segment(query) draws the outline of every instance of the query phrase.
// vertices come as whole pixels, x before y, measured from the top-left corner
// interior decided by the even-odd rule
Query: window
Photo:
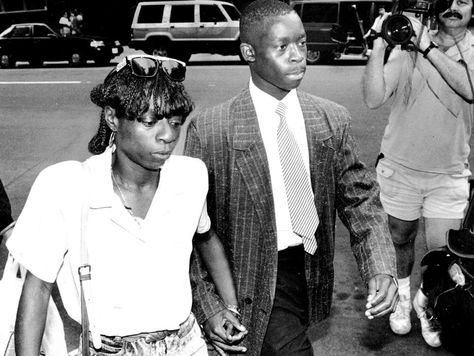
[[[179,23],[194,22],[194,5],[173,5],[171,9],[170,22],[173,23]]]
[[[240,15],[238,11],[235,7],[222,4],[224,5],[222,5],[227,13],[231,19],[231,20],[235,21],[239,20],[240,16]]]
[[[295,4],[293,8],[296,13],[301,16],[301,14],[302,4]]]
[[[227,21],[225,17],[220,10],[217,5],[201,5],[200,9],[201,21],[202,22],[225,22]]]
[[[16,26],[13,30],[11,34],[11,37],[30,37],[31,35],[30,27],[28,26]]]
[[[143,5],[141,8],[140,12],[137,23],[161,23],[163,17],[164,5]]]
[[[49,35],[53,35],[53,32],[45,26],[41,26],[35,25],[34,28],[34,36],[37,37],[48,37]]]
[[[332,4],[322,4],[312,3],[310,4],[304,4],[302,16],[302,22],[311,23],[333,23],[337,22],[338,7],[338,3]]]

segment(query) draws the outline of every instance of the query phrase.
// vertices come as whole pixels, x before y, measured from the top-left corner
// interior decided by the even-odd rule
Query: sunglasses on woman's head
[[[138,54],[136,55],[128,55],[112,70],[106,78],[105,82],[113,73],[118,72],[128,65],[135,76],[145,78],[151,78],[156,76],[160,67],[162,68],[164,72],[171,80],[179,82],[183,81],[185,79],[186,67],[185,63],[176,59],[159,56],[154,56],[143,54]]]

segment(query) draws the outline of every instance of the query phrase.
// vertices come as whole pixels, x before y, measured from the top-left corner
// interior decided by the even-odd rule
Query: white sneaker
[[[410,298],[409,296],[401,295],[399,297],[399,301],[395,310],[390,316],[389,319],[391,330],[396,334],[400,335],[404,335],[410,332],[411,328],[410,312],[412,308]]]
[[[418,290],[413,301],[413,307],[420,321],[421,327],[422,335],[425,341],[429,346],[434,347],[441,347],[440,333],[440,329],[435,321],[433,316],[428,308],[426,308],[426,297],[422,294],[421,290]],[[422,300],[425,299],[425,301]]]

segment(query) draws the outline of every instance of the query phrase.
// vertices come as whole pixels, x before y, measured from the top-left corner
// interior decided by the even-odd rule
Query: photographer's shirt
[[[465,171],[470,150],[469,144],[474,106],[468,103],[449,86],[432,64],[419,53],[403,51],[399,48],[395,48],[392,52],[388,61],[384,68],[384,77],[387,88],[393,92],[393,102],[389,119],[382,142],[381,150],[385,156],[399,164],[412,169],[427,172],[450,174],[461,174]],[[470,69],[474,70],[474,57],[473,53],[474,37],[468,30],[463,40],[458,43],[459,49],[455,46],[448,49],[445,54],[456,61],[463,59],[468,65]],[[414,58],[416,58],[416,65],[414,69]]]

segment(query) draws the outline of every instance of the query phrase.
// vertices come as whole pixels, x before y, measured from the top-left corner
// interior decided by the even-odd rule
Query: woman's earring
[[[112,147],[115,141],[116,131],[112,131],[109,138],[109,143],[108,147]]]

